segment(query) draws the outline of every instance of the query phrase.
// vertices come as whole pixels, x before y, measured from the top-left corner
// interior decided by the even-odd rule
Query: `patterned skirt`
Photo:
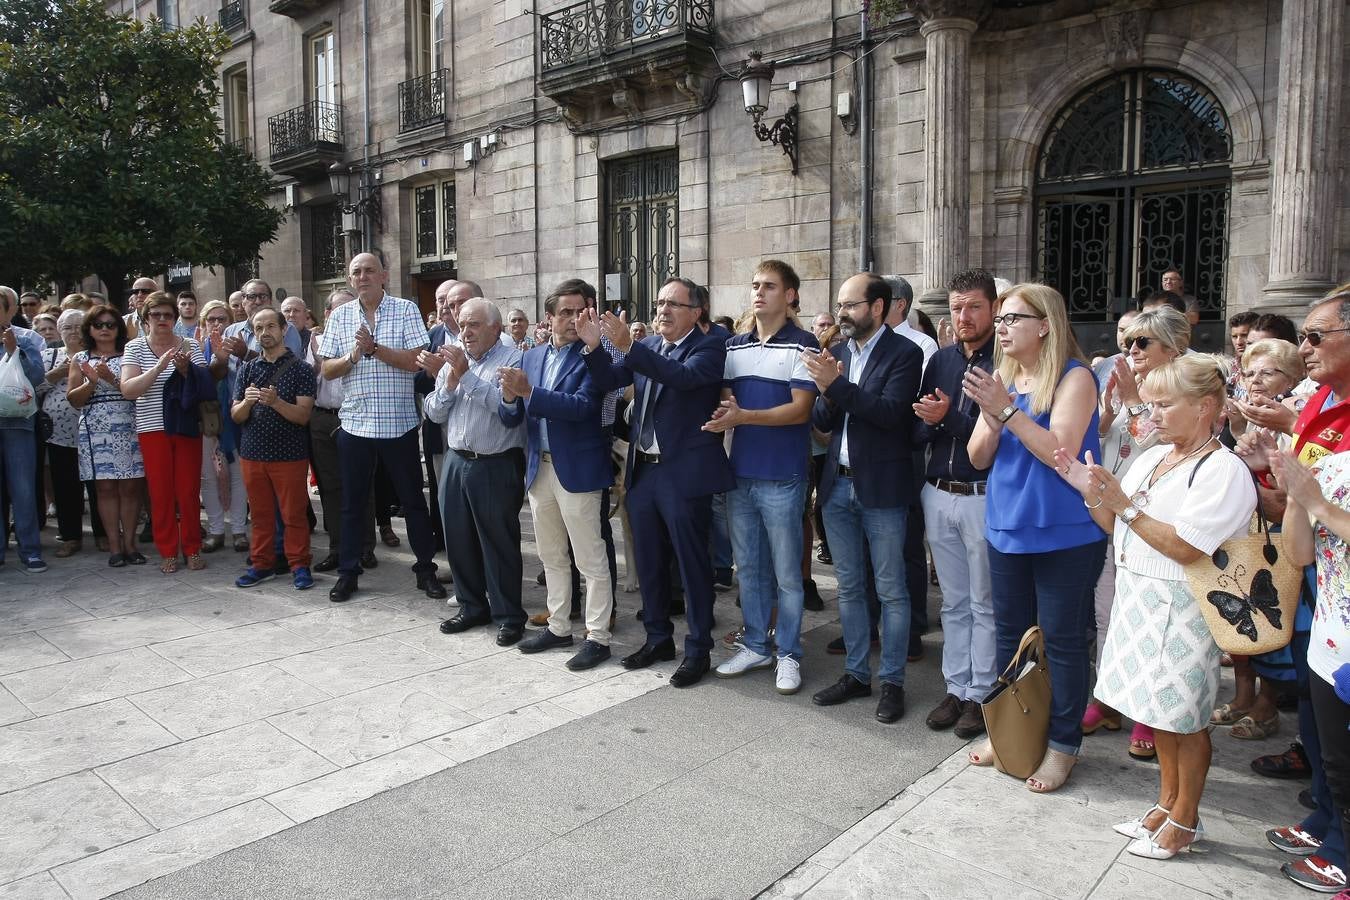
[[[1217,700],[1220,672],[1220,652],[1186,583],[1143,576],[1117,568],[1116,597],[1099,666],[1095,696],[1130,719],[1163,731],[1186,734],[1196,733],[1207,727]]]

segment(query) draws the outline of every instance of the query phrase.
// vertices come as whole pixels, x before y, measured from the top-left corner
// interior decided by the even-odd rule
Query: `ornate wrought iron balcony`
[[[713,18],[713,0],[584,0],[574,5],[541,17],[543,68],[549,70],[637,48],[643,45],[672,37],[699,38],[711,42]]]
[[[714,0],[586,0],[541,17],[541,73],[540,90],[560,104],[564,115],[570,123],[597,125],[674,113],[705,103],[710,85],[719,72],[713,52]]]
[[[230,32],[244,28],[247,24],[243,0],[225,0],[219,11],[219,24],[225,31]]]
[[[271,166],[276,172],[293,174],[326,167],[330,163],[341,158],[343,151],[342,109],[339,105],[313,101],[268,118]]]
[[[438,69],[421,76],[399,83],[400,132],[412,131],[445,121],[447,113],[448,73],[446,69]]]

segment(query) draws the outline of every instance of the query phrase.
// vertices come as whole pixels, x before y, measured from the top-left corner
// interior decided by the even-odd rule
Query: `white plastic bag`
[[[0,417],[11,418],[31,417],[36,413],[38,406],[35,390],[25,374],[20,356],[22,350],[17,348],[14,353],[6,354],[0,361]]]

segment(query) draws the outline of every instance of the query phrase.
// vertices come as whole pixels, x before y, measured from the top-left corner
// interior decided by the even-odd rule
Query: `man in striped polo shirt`
[[[718,677],[728,678],[775,665],[768,632],[775,605],[777,654],[776,690],[789,695],[800,690],[800,630],[804,596],[800,568],[802,549],[802,511],[809,482],[809,420],[817,389],[799,356],[802,351],[819,351],[817,338],[788,319],[788,308],[800,290],[800,280],[792,268],[780,260],[766,260],[758,266],[750,288],[755,325],[749,333],[735,336],[728,342],[721,405],[703,429],[718,432],[734,429],[730,461],[738,484],[728,495],[729,521],[734,554],[739,569],[741,605],[745,626],[740,652],[715,670]]]

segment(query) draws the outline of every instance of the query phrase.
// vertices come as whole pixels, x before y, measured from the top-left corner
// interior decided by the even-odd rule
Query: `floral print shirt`
[[[1317,577],[1317,597],[1308,656],[1309,669],[1329,683],[1334,683],[1334,672],[1350,661],[1350,544],[1319,522],[1314,520],[1315,558]],[[1350,451],[1326,455],[1314,465],[1313,471],[1328,501],[1343,509],[1350,509]]]

